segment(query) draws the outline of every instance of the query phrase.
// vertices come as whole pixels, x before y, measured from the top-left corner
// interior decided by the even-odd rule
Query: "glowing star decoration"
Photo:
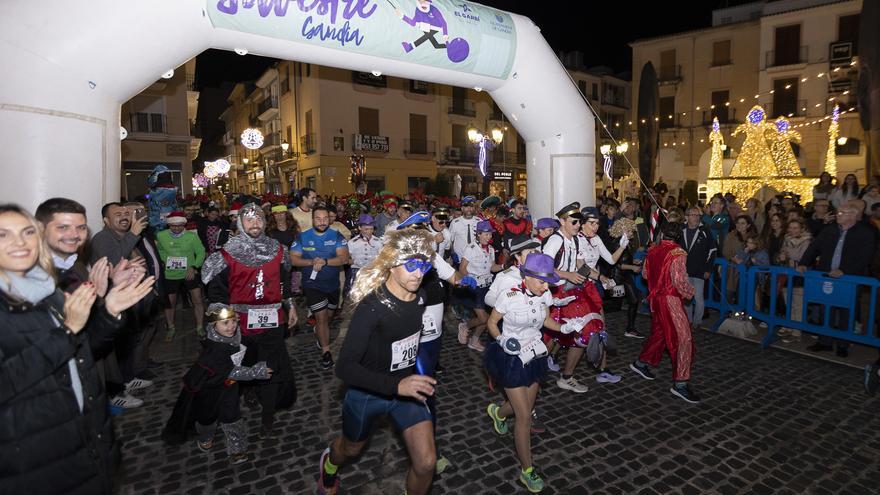
[[[831,121],[828,131],[829,138],[826,156],[825,171],[829,173],[833,179],[837,176],[836,157],[836,147],[839,134],[839,122],[840,110],[838,105],[835,106],[832,112]]]
[[[779,116],[774,123],[775,132],[767,132],[765,133],[773,160],[776,164],[777,176],[784,177],[802,177],[800,166],[790,143],[791,142],[801,143],[801,135],[796,131],[792,130],[790,123],[785,117]]]
[[[226,160],[221,158],[213,162],[215,169],[219,175],[224,175],[229,172],[231,168],[231,164]]]
[[[257,129],[251,128],[247,128],[241,135],[241,143],[245,148],[254,150],[262,147],[264,143],[264,138],[262,133]]]
[[[708,178],[721,178],[723,174],[723,149],[724,141],[723,136],[720,131],[720,125],[717,117],[715,117],[712,126],[712,131],[710,132],[709,139],[712,144]]]
[[[748,117],[749,123],[756,125],[762,123],[764,120],[764,112],[762,108],[758,106],[754,106],[749,112]]]
[[[204,176],[209,179],[215,179],[219,174],[215,167],[213,162],[206,162],[203,172]]]

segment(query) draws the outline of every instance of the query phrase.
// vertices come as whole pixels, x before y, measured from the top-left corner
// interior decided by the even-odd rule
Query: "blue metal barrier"
[[[713,309],[719,312],[719,317],[709,330],[716,332],[730,312],[743,312],[747,309],[745,304],[746,294],[746,269],[744,265],[729,262],[721,258],[716,258],[714,268],[710,273],[707,294],[705,298],[705,307]],[[731,277],[736,285],[736,289],[732,291],[727,291],[731,281]],[[731,295],[735,295],[735,300],[731,300]]]
[[[803,274],[792,268],[771,266],[752,267],[747,270],[746,297],[746,312],[755,319],[767,322],[768,332],[762,343],[765,349],[778,338],[777,331],[780,326],[880,348],[880,339],[875,328],[877,313],[877,297],[880,281],[874,278],[855,276],[845,276],[833,278],[822,272],[808,271]],[[793,306],[800,310],[792,311]]]

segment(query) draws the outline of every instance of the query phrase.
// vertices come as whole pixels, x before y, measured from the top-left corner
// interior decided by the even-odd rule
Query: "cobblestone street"
[[[775,349],[761,350],[756,344],[702,331],[695,334],[696,354],[692,385],[704,402],[693,406],[671,395],[669,359],[665,359],[652,383],[627,370],[643,342],[622,337],[624,313],[609,314],[607,320],[620,348],[608,361],[611,369],[624,375],[619,384],[598,384],[586,363],[579,365],[576,376],[591,387],[583,396],[559,389],[552,381],[542,388],[536,409],[549,431],[532,435],[534,463],[544,475],[548,494],[709,494],[816,494],[821,493],[874,494],[880,484],[880,422],[877,417],[880,400],[864,395],[859,370]],[[319,370],[313,334],[301,333],[288,340],[297,378],[299,398],[294,410],[281,412],[276,421],[280,435],[273,441],[258,440],[259,414],[242,406],[250,428],[251,461],[234,467],[228,464],[222,439],[208,455],[197,450],[194,439],[181,447],[164,446],[159,436],[179,391],[180,379],[198,347],[194,334],[179,336],[173,344],[155,343],[153,358],[165,362],[153,387],[138,393],[146,405],[117,417],[116,428],[124,448],[119,493],[198,494],[314,493],[318,456],[331,438],[340,433],[343,388],[332,372]],[[435,478],[432,494],[528,493],[517,481],[518,468],[512,435],[497,438],[484,411],[488,402],[500,398],[488,390],[478,354],[458,344],[453,331],[446,331],[441,362],[445,369],[438,387],[438,450],[452,462],[450,470]],[[378,426],[361,460],[341,469],[342,494],[401,494],[408,460],[401,438],[384,422]],[[649,319],[639,316],[640,333],[649,334]],[[446,329],[456,328],[449,320]]]

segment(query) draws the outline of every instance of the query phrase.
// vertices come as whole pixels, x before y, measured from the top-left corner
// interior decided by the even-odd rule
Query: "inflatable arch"
[[[185,61],[207,49],[215,48],[478,89],[488,91],[526,142],[529,202],[534,217],[547,216],[571,201],[594,202],[595,137],[594,120],[573,82],[535,25],[528,18],[462,0],[90,0],[86,2],[44,1],[0,1],[0,57],[4,71],[0,85],[0,198],[33,208],[44,198],[63,195],[82,202],[90,213],[92,227],[100,226],[99,206],[120,197],[120,105]]]

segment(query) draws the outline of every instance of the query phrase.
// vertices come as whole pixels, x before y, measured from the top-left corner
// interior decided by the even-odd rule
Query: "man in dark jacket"
[[[714,238],[708,230],[701,225],[702,211],[697,207],[689,207],[686,213],[686,224],[679,243],[687,253],[687,260],[686,265],[689,283],[694,287],[695,291],[692,301],[684,307],[693,328],[698,327],[702,321],[704,312],[704,282],[709,279],[717,252],[717,246]]]
[[[797,268],[802,274],[809,268],[827,273],[833,278],[849,275],[867,276],[875,253],[876,235],[873,229],[858,221],[858,211],[853,205],[845,204],[837,211],[837,224],[828,226],[813,240],[804,253]],[[807,349],[816,352],[832,350],[832,344],[836,343],[837,355],[841,357],[847,357],[849,343],[842,341],[836,341],[830,337],[820,336],[819,341]],[[848,311],[840,308],[832,308],[830,326],[845,329],[849,318]],[[812,313],[821,308],[814,308],[808,318],[812,319]]]

